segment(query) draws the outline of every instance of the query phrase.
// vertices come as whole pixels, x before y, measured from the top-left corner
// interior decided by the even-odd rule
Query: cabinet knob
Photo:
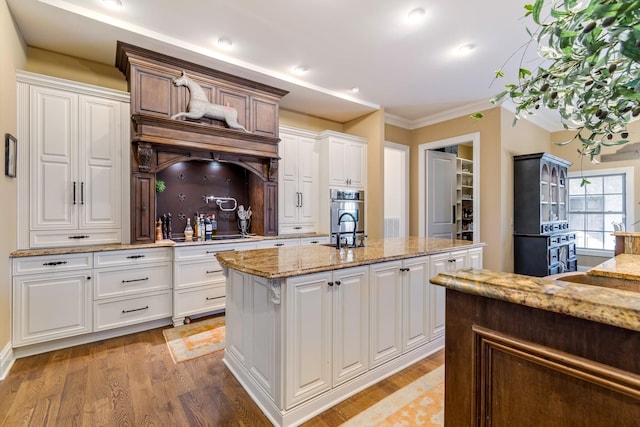
[[[328,282],[329,287],[330,286],[333,286],[334,284],[334,282]]]
[[[341,281],[335,281],[335,284],[339,286],[340,284],[341,286]]]

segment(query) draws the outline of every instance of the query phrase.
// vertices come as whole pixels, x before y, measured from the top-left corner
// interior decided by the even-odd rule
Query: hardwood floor
[[[0,383],[0,426],[268,426],[272,425],[224,365],[222,351],[174,365],[160,328],[126,336],[47,353],[17,360],[8,377]],[[307,427],[318,426],[337,426],[392,393],[444,363],[444,353],[441,351],[336,405],[303,425]]]

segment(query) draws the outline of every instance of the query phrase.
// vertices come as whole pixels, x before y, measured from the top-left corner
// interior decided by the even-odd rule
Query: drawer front
[[[280,224],[278,229],[279,235],[297,234],[306,233],[313,233],[317,231],[315,224],[302,224],[296,225]]]
[[[93,257],[91,252],[86,253],[54,255],[27,257],[13,258],[13,275],[20,275],[36,273],[44,273],[73,270],[79,269],[92,268],[93,264]]]
[[[300,245],[317,244],[326,244],[330,243],[330,239],[329,236],[321,236],[317,237],[313,237],[301,238],[300,241]]]
[[[94,291],[94,297],[95,299],[125,295],[171,288],[171,264],[164,264],[150,265],[141,267],[124,269],[120,268],[104,269],[95,270]]]
[[[217,284],[223,286],[225,285],[225,279],[222,268],[215,258],[208,261],[185,262],[175,263],[174,268],[174,288],[179,289],[198,286]]]
[[[94,265],[96,268],[101,267],[122,266],[129,265],[137,265],[141,263],[156,262],[164,262],[173,260],[171,254],[172,248],[147,248],[145,249],[133,249],[114,251],[103,251],[94,253]]]
[[[69,247],[92,245],[115,244],[120,244],[122,241],[121,230],[119,229],[93,230],[72,230],[52,231],[32,230],[29,234],[31,248]]]
[[[294,238],[292,239],[270,239],[259,242],[257,244],[258,249],[269,248],[273,248],[295,246],[299,246],[300,243],[299,238]]]
[[[225,308],[225,286],[211,286],[188,290],[175,293],[174,308],[174,317],[182,317],[190,315],[212,311]]]
[[[171,293],[168,289],[168,291],[158,292],[151,294],[147,294],[132,298],[123,298],[104,300],[94,302],[94,331],[105,330],[153,320],[172,316],[172,298]]]
[[[175,252],[174,261],[197,260],[202,260],[215,259],[215,254],[219,252],[241,250],[255,249],[256,245],[255,242],[251,243],[245,243],[212,244],[206,244],[190,246],[178,247],[174,249]]]

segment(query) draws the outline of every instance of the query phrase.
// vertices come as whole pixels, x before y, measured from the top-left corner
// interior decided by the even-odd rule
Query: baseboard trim
[[[114,329],[86,334],[67,338],[20,347],[13,348],[13,352],[15,359],[21,358],[46,352],[74,346],[117,337],[143,331],[165,326],[172,325],[171,317],[161,319]]]
[[[15,361],[15,357],[10,342],[8,342],[5,346],[0,353],[0,381],[5,380],[9,372]]]

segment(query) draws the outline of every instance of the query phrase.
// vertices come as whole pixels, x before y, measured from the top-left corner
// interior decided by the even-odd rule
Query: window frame
[[[587,179],[594,176],[613,175],[625,174],[625,225],[633,224],[635,222],[634,213],[634,196],[635,192],[634,185],[634,167],[618,167],[616,168],[605,168],[585,170],[568,171],[567,178],[579,178],[583,177]],[[582,248],[576,247],[576,251],[577,255],[607,257],[614,257],[614,250],[596,249]],[[568,181],[567,183],[567,201],[570,194]],[[567,205],[567,219],[570,214],[569,205]]]

